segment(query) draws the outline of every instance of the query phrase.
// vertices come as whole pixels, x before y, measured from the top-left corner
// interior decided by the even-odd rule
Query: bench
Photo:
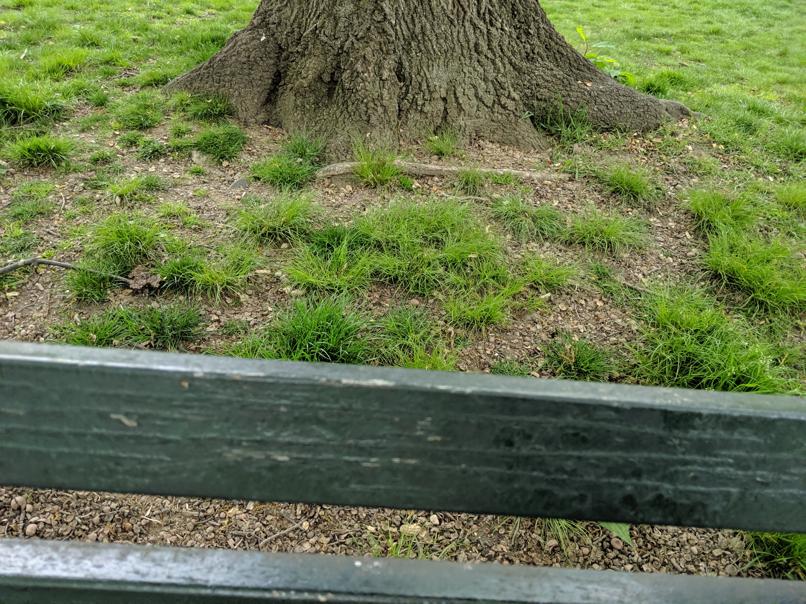
[[[806,531],[806,406],[803,399],[378,368],[271,362],[138,351],[87,349],[0,341],[0,485],[465,512],[776,531]],[[0,603],[322,602],[353,603],[497,602],[563,604],[626,602],[787,604],[806,603],[806,585],[796,582],[457,563],[0,539]]]

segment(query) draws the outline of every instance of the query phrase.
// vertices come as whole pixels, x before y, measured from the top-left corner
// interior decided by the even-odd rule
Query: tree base
[[[520,147],[542,148],[547,141],[535,125],[560,107],[567,112],[584,112],[595,128],[644,131],[689,114],[685,106],[638,93],[597,70],[555,31],[536,0],[500,0],[472,1],[446,10],[445,0],[327,0],[263,0],[247,28],[235,34],[221,51],[205,63],[169,84],[169,89],[226,97],[244,123],[266,123],[292,131],[304,131],[332,141],[348,142],[369,137],[375,142],[395,146],[402,140],[422,138],[447,129],[469,139],[479,138]]]

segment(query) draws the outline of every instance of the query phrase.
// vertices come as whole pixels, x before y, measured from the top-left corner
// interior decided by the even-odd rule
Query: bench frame
[[[806,406],[801,399],[389,369],[256,361],[135,351],[72,348],[0,342],[0,485],[389,507],[782,531],[806,531]],[[0,564],[0,602],[67,602],[78,593],[123,593],[133,603],[138,590],[183,599],[204,592],[212,603],[240,594],[235,601],[309,601],[334,593],[332,601],[471,601],[558,602],[672,601],[668,593],[686,594],[679,602],[797,602],[806,596],[800,583],[640,575],[583,571],[269,555],[256,553],[167,550],[135,547],[0,541],[0,559],[18,560],[19,565]],[[25,598],[48,585],[50,599]]]

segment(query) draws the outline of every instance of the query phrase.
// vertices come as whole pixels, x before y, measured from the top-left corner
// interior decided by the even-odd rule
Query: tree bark
[[[552,26],[537,0],[262,0],[247,28],[235,34],[220,52],[203,64],[169,84],[170,89],[225,96],[234,106],[240,119],[247,123],[267,123],[292,131],[305,131],[333,140],[369,136],[392,144],[449,129],[463,136],[522,146],[540,146],[542,137],[534,125],[559,106],[570,112],[583,111],[594,126],[604,129],[646,130],[688,113],[682,105],[647,96],[620,84],[599,70],[572,48]]]

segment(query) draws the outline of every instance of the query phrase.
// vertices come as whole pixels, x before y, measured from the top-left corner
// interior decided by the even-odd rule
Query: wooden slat
[[[512,566],[456,564],[443,562],[269,554],[210,550],[28,541],[0,541],[0,601],[4,604],[100,604],[121,603],[140,604],[282,602],[331,603],[464,603],[477,602],[549,604],[651,604],[802,604],[806,595],[806,584],[795,582],[639,574]]]
[[[768,397],[386,369],[262,362],[212,357],[0,343],[0,484],[128,492],[410,508],[768,530],[806,531],[806,407],[802,398]]]

